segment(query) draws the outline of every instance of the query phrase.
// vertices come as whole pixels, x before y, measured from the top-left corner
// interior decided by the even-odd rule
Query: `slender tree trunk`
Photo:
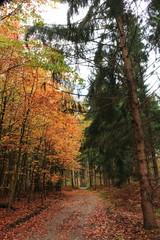
[[[108,187],[109,186],[108,183],[107,175],[106,168],[103,166],[102,172],[103,180],[104,187]]]
[[[46,189],[45,178],[46,174],[44,173],[43,172],[42,183],[42,189],[41,194],[42,204],[44,204],[44,200],[46,199]]]
[[[74,187],[74,181],[73,170],[71,170],[70,174],[71,172],[71,183],[73,189]]]
[[[18,158],[16,162],[15,161],[14,169],[15,167],[14,172],[12,179],[11,190],[11,191],[10,195],[9,200],[7,211],[7,216],[11,215],[10,214],[10,212],[12,205],[13,201],[15,196],[17,184],[18,178],[19,165],[21,160],[21,151],[22,147],[20,145],[19,149]]]
[[[66,172],[64,170],[64,176],[63,174],[64,178],[64,185],[67,186],[67,185]]]
[[[102,186],[102,174],[101,169],[99,174],[101,174],[99,176],[100,186]]]
[[[159,174],[158,165],[156,159],[155,147],[154,144],[153,135],[150,118],[150,105],[151,101],[149,97],[148,98],[145,92],[141,96],[144,107],[143,106],[142,110],[144,114],[146,119],[145,118],[146,125],[145,123],[144,129],[146,129],[147,137],[146,144],[147,142],[147,154],[149,155],[148,166],[149,167],[151,163],[153,168],[153,171],[156,183],[158,184],[159,182]],[[150,171],[150,168],[147,169],[149,169],[149,178],[152,178],[152,171]],[[141,70],[139,75],[143,80],[143,72],[142,74]],[[143,89],[144,86],[144,83],[141,83]]]
[[[80,187],[80,171],[78,171],[78,180],[77,178],[78,183],[78,187]]]
[[[32,196],[34,183],[34,173],[36,165],[32,168],[34,169],[29,171],[31,171],[30,175],[31,174],[30,186],[28,196],[28,202],[29,204]]]
[[[150,152],[149,152],[151,156],[151,160],[152,162],[154,175],[156,183],[159,184],[160,180],[159,182],[159,173],[158,166],[156,158],[155,150],[153,141],[153,137],[151,127],[149,122],[148,125],[148,132],[149,142]]]
[[[93,187],[93,171],[92,164],[93,163],[89,162],[89,183],[90,187]]]
[[[121,16],[116,17],[116,19],[117,24],[119,33],[120,46],[122,51],[122,57],[124,62],[124,66],[126,78],[126,83],[128,90],[129,99],[130,107],[133,123],[135,137],[135,141],[137,153],[137,157],[139,173],[139,179],[141,194],[141,204],[143,215],[144,223],[144,227],[147,229],[151,228],[156,226],[155,217],[154,217],[152,201],[152,194],[151,187],[149,183],[148,176],[147,162],[145,150],[144,135],[141,118],[140,111],[139,102],[137,93],[137,89],[136,82],[134,78],[132,62],[131,59],[126,41],[126,36],[125,36],[123,20]]]
[[[23,121],[21,129],[21,133],[19,143],[19,147],[17,161],[15,163],[14,168],[14,172],[12,180],[11,188],[11,192],[10,194],[8,207],[7,212],[7,216],[11,215],[10,214],[11,207],[16,193],[16,189],[18,178],[19,170],[21,163],[22,148],[24,135],[25,133],[26,123],[28,116],[29,112],[29,108],[26,112],[26,114]]]
[[[94,188],[96,189],[97,188],[97,184],[96,173],[95,164],[93,169],[94,173],[93,171],[94,175]]]
[[[1,115],[0,118],[0,140],[2,136],[2,131],[4,119],[6,108],[7,102],[7,98],[5,95],[4,100],[2,104],[3,104]]]

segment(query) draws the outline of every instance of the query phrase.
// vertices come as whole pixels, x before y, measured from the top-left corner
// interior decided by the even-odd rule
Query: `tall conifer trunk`
[[[144,135],[141,118],[139,102],[137,92],[137,86],[136,82],[134,78],[132,62],[130,57],[125,35],[124,28],[123,20],[122,16],[117,16],[116,19],[117,24],[119,33],[119,37],[120,45],[122,53],[122,57],[124,62],[124,66],[126,79],[126,83],[128,90],[130,108],[133,122],[134,131],[136,148],[137,152],[137,159],[139,174],[139,179],[141,195],[141,204],[144,220],[144,227],[147,229],[154,227],[156,224],[154,215],[153,211],[152,196],[151,187],[149,183],[148,176],[147,162],[145,150]]]

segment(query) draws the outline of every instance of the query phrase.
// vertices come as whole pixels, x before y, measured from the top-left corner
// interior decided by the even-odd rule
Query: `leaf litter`
[[[6,212],[3,208],[0,213],[0,223],[1,227],[0,234],[0,239],[13,240],[60,240],[82,240],[86,239],[95,240],[101,240],[105,239],[110,240],[159,240],[160,238],[160,229],[144,230],[142,224],[143,224],[140,203],[140,198],[137,185],[121,189],[99,189],[92,191],[83,190],[69,191],[64,192],[61,197],[56,199],[51,195],[45,200],[43,206],[40,199],[37,199],[28,205],[27,200],[23,199],[17,202],[14,207],[18,210],[15,210],[10,217],[6,217]],[[156,214],[158,226],[160,222],[160,216]]]

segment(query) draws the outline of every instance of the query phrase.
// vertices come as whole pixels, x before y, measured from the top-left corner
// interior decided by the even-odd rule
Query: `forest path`
[[[90,191],[84,190],[75,190],[77,191],[69,192],[65,192],[66,198],[62,198],[60,202],[61,208],[53,217],[50,221],[46,222],[45,227],[47,234],[43,235],[44,236],[41,235],[33,234],[30,239],[31,240],[35,239],[42,240],[81,240],[86,239],[85,234],[86,230],[87,232],[89,231],[94,232],[94,230],[90,221],[93,218],[97,216],[99,209],[100,205],[102,209],[102,201],[98,195]],[[99,238],[94,238],[97,239]]]
[[[12,212],[11,217],[6,217],[5,209],[0,210],[0,240],[83,240],[87,239],[92,240],[119,240],[117,239],[126,240],[160,240],[160,229],[143,230],[142,225],[142,215],[140,207],[140,199],[137,194],[132,185],[126,189],[100,189],[96,191],[79,190],[69,191],[64,191],[61,196],[53,194],[48,195],[42,206],[41,198],[37,198],[28,205],[26,198],[16,202],[15,206],[17,210]],[[160,227],[160,215],[156,215],[158,224]]]
[[[48,216],[51,212],[50,218],[47,218],[51,220],[46,221],[41,230],[41,235],[35,232],[26,240],[87,240],[85,239],[94,240],[119,240],[117,239],[126,240],[160,240],[160,232],[158,229],[156,230],[145,231],[142,227],[142,216],[141,211],[135,211],[134,206],[127,208],[128,199],[123,202],[123,206],[115,207],[114,202],[118,205],[119,199],[111,199],[105,196],[105,201],[102,200],[102,192],[99,192],[100,196],[96,191],[78,190],[71,191],[64,192],[63,196],[55,203],[51,204],[51,208],[47,210]],[[110,192],[106,192],[108,197]]]

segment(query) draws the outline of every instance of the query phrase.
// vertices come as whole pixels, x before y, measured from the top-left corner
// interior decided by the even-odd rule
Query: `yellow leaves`
[[[3,93],[0,102],[2,106],[0,114],[2,115],[3,107],[4,111],[2,130],[2,137],[0,143],[0,147],[7,147],[7,151],[12,153],[13,150],[16,159],[18,153],[21,153],[21,161],[26,157],[26,165],[24,168],[29,169],[34,176],[39,174],[41,179],[45,175],[46,179],[52,178],[52,182],[56,182],[61,177],[54,173],[53,175],[54,169],[75,169],[79,168],[79,164],[77,162],[77,157],[79,154],[81,131],[79,127],[79,121],[76,116],[72,115],[68,112],[65,112],[66,108],[71,108],[73,104],[78,105],[71,98],[71,96],[67,93],[68,89],[52,81],[50,72],[44,70],[38,67],[35,68],[37,62],[30,62],[33,60],[26,54],[28,50],[24,50],[23,41],[19,40],[19,32],[20,30],[17,21],[9,21],[6,23],[0,25],[0,50],[1,54],[0,65],[0,92]],[[59,75],[64,79],[71,74],[63,74],[63,68]],[[56,52],[54,58],[58,58],[57,54]]]
[[[37,138],[38,140],[40,136],[45,135],[45,140],[50,147],[50,152],[47,156],[47,161],[50,163],[55,163],[58,159],[58,164],[62,166],[67,169],[76,168],[80,166],[76,162],[75,156],[79,154],[80,141],[81,135],[79,127],[78,128],[79,122],[75,116],[68,114],[70,113],[65,113],[61,111],[61,107],[62,101],[60,101],[65,96],[60,92],[56,91],[52,86],[48,84],[45,91],[41,90],[41,84],[37,82],[37,86],[32,98],[32,107],[31,112],[32,116],[31,123],[35,126],[33,130],[33,134],[32,139]],[[42,76],[44,73],[40,69],[40,75]],[[35,147],[36,141],[34,145]],[[49,78],[48,81],[49,84]]]
[[[54,174],[53,173],[50,177],[50,181],[55,184],[56,183],[63,178],[62,177],[62,176]]]

